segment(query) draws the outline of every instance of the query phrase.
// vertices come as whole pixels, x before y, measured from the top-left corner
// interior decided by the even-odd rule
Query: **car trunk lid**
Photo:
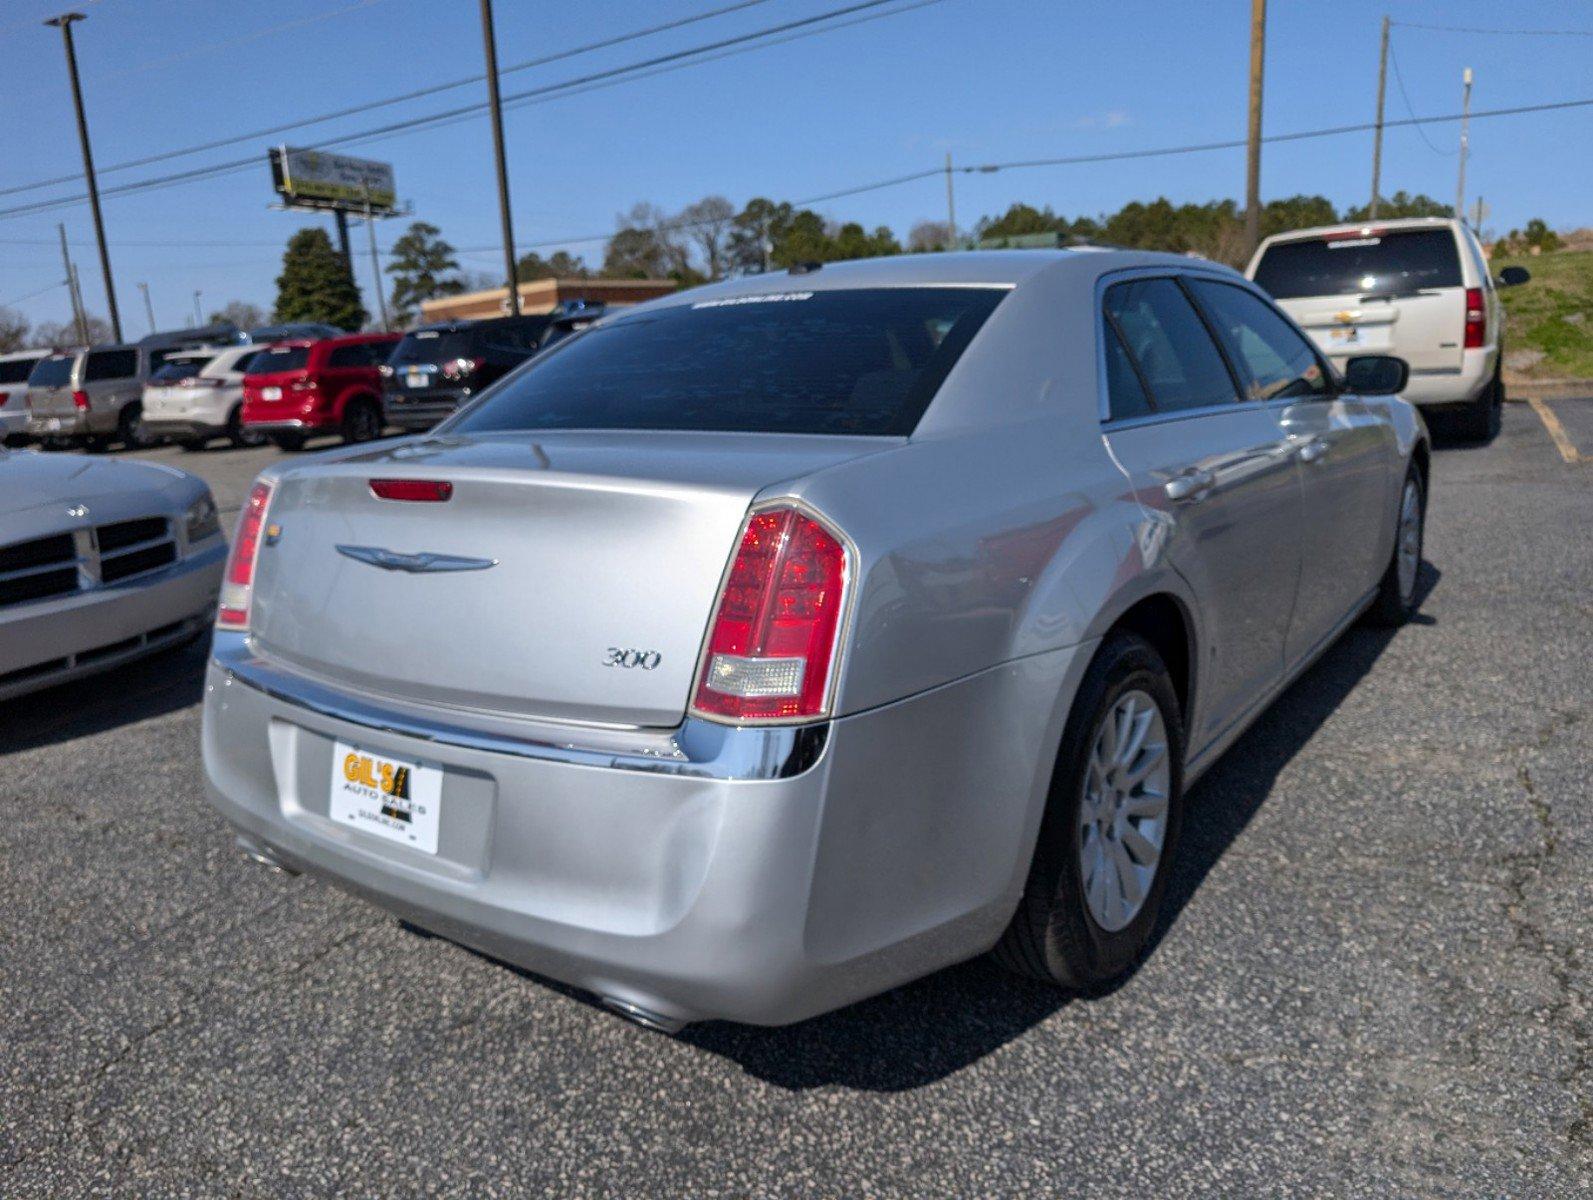
[[[562,433],[429,439],[291,471],[277,485],[257,570],[251,628],[260,651],[338,684],[427,705],[620,726],[670,726],[682,719],[695,679],[698,656],[717,591],[751,499],[766,487],[891,445],[898,439],[720,434]],[[380,500],[370,488],[372,479],[430,480],[453,485],[446,502]]]
[[[1465,310],[1463,288],[1442,288],[1401,295],[1354,294],[1282,300],[1280,304],[1326,353],[1340,362],[1359,354],[1392,354],[1403,358],[1418,372],[1461,368]]]

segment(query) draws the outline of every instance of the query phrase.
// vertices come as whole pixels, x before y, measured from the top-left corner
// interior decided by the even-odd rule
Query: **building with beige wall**
[[[557,279],[547,278],[520,283],[518,288],[522,312],[529,314],[548,313],[563,301],[582,300],[602,302],[611,306],[631,305],[669,294],[680,286],[674,281],[655,279]],[[500,287],[423,301],[420,307],[420,320],[425,323],[450,320],[477,319],[507,315],[507,288]]]

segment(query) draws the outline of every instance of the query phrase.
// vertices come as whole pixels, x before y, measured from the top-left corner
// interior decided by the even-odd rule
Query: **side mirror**
[[[1370,355],[1355,357],[1348,360],[1344,369],[1345,384],[1349,391],[1365,396],[1395,395],[1404,390],[1408,382],[1409,368],[1405,360],[1393,356]]]
[[[1526,268],[1514,265],[1503,268],[1499,274],[1497,281],[1499,286],[1508,287],[1518,286],[1527,283],[1531,277],[1530,273]]]

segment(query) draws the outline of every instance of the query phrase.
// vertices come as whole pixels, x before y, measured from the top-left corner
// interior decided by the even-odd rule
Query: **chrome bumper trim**
[[[216,631],[211,662],[232,681],[254,689],[282,702],[329,718],[400,736],[456,747],[574,765],[725,781],[787,779],[801,774],[818,762],[828,742],[829,723],[795,726],[727,726],[689,716],[674,730],[595,731],[614,746],[583,745],[555,739],[562,727],[546,725],[520,736],[471,728],[390,707],[373,699],[336,689],[262,659],[249,645],[246,635]]]

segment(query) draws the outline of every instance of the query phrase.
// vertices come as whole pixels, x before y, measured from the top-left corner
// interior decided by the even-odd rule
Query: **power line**
[[[62,280],[50,284],[27,294],[0,303],[0,307],[6,307],[24,302],[66,286],[66,281]],[[60,264],[52,264],[57,268]]]
[[[826,22],[835,22],[836,18],[892,4],[898,0],[861,0],[852,4],[736,36],[505,96],[506,107],[587,89],[590,85],[688,59],[695,60],[712,52]],[[102,196],[124,195],[259,168],[258,153],[245,157],[102,189]],[[414,132],[484,111],[486,102],[476,103],[314,142],[306,148],[322,149],[391,134]],[[81,194],[36,201],[0,210],[0,218],[37,214],[77,204],[84,198]],[[889,13],[893,15],[942,0],[922,0]],[[845,27],[837,22],[824,29]]]
[[[1593,30],[1559,30],[1482,28],[1419,23],[1397,20],[1391,21],[1393,25],[1422,30],[1488,35],[1493,36],[1542,36],[1557,37],[1574,36],[1593,37]]]
[[[1414,119],[1415,113],[1403,80],[1393,42],[1389,42],[1389,56],[1392,64],[1397,85],[1408,113]],[[1446,151],[1435,145],[1427,135],[1419,121],[1415,127],[1423,142],[1436,154],[1443,156],[1453,155],[1456,151]]]
[[[483,81],[486,76],[478,74],[393,96],[202,143],[124,161],[102,168],[100,174],[126,170],[242,143],[271,137],[310,125],[323,123],[432,95]],[[766,3],[769,0],[739,0],[733,3],[690,16],[647,27],[507,66],[501,69],[500,74],[524,71]],[[77,181],[77,173],[0,189],[0,196],[20,193]]]

